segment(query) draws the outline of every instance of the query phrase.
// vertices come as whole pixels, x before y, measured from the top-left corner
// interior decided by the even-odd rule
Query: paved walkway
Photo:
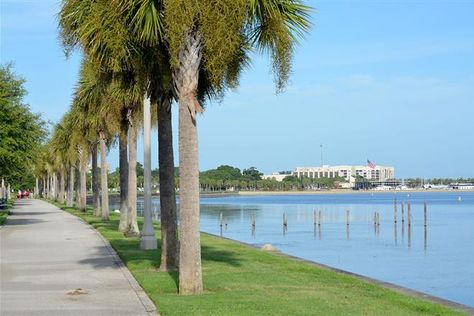
[[[109,245],[94,229],[77,218],[44,201],[29,199],[16,202],[16,205],[4,226],[0,228],[0,315],[115,315],[156,315],[154,306]]]

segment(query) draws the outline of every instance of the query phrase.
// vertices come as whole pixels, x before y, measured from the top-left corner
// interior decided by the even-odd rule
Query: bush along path
[[[394,291],[358,278],[322,268],[275,253],[270,253],[218,237],[202,234],[202,253],[204,284],[205,291],[203,295],[182,296],[177,294],[178,272],[159,272],[160,256],[159,250],[144,251],[139,249],[139,238],[126,238],[118,231],[119,215],[112,213],[109,222],[102,222],[99,217],[94,217],[90,209],[83,213],[74,208],[56,204],[64,210],[81,218],[95,228],[107,239],[144,290],[153,301],[162,315],[294,315],[463,315],[462,311],[453,310],[445,306]],[[160,234],[159,224],[155,223],[157,238]]]

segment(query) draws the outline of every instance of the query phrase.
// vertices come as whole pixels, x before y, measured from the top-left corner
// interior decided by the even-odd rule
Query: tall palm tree
[[[76,96],[86,118],[88,122],[88,135],[92,148],[96,149],[97,139],[100,147],[101,165],[101,216],[104,221],[109,220],[108,182],[107,147],[111,145],[111,139],[120,131],[120,118],[122,114],[122,109],[116,105],[115,99],[111,97],[113,86],[107,78],[109,74],[100,71],[99,65],[89,59],[85,59],[82,64],[78,87],[76,90]]]
[[[133,39],[129,37],[128,26],[124,24],[120,18],[121,11],[116,9],[115,2],[100,0],[96,1],[90,0],[69,0],[63,1],[59,20],[62,40],[65,48],[69,51],[79,46],[89,58],[99,65],[100,69],[116,78],[127,88],[140,86],[141,81],[134,72],[133,60],[139,60],[136,56],[137,49],[131,45]],[[118,121],[122,122],[122,128],[119,145],[121,148],[120,152],[121,194],[121,217],[120,230],[124,231],[131,227],[136,228],[136,215],[131,218],[132,225],[129,226],[128,213],[136,214],[136,193],[131,192],[127,195],[125,183],[126,180],[133,185],[134,179],[133,175],[135,166],[133,162],[128,166],[130,170],[125,170],[127,163],[125,155],[126,151],[126,132],[132,133],[132,141],[134,131],[128,131],[132,125],[129,119],[128,110],[135,110],[136,104],[128,104],[122,108],[122,118]],[[131,144],[132,157],[137,145]],[[136,192],[136,180],[132,191]],[[128,204],[124,198],[128,198]]]
[[[77,97],[75,97],[70,111],[68,120],[70,121],[72,132],[70,140],[71,155],[76,156],[75,162],[76,161],[78,172],[78,181],[76,198],[78,209],[84,213],[86,210],[86,195],[87,191],[86,184],[87,160],[88,162],[90,144],[87,139],[88,127],[88,123],[86,117],[83,115],[82,110]]]
[[[291,58],[296,35],[302,34],[309,25],[307,18],[309,9],[297,0],[224,0],[209,2],[191,2],[184,0],[177,1],[164,1],[164,21],[166,38],[169,44],[175,91],[179,104],[180,200],[180,265],[179,292],[185,294],[202,293],[202,280],[199,229],[199,181],[197,131],[197,114],[203,111],[197,99],[200,91],[199,82],[200,74],[204,74],[218,94],[223,94],[226,88],[236,86],[239,73],[246,60],[245,49],[253,44],[261,50],[270,52],[276,77],[277,89],[283,88],[290,72]]]

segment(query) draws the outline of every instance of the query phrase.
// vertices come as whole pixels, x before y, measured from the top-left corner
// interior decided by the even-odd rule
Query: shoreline
[[[50,201],[46,201],[76,216],[89,224],[109,241],[122,260],[155,304],[160,312],[179,315],[195,313],[197,305],[204,314],[216,311],[217,302],[221,312],[230,310],[247,312],[248,308],[236,302],[235,294],[241,301],[250,303],[261,310],[269,310],[274,314],[284,309],[297,314],[309,314],[313,303],[325,314],[341,313],[346,315],[356,311],[369,315],[396,315],[405,313],[410,314],[456,315],[463,313],[474,315],[474,309],[462,304],[433,297],[423,293],[415,293],[399,287],[391,288],[389,284],[361,276],[282,253],[262,251],[258,246],[202,232],[203,262],[207,267],[205,279],[209,280],[206,293],[211,304],[203,305],[199,297],[176,295],[176,280],[167,273],[159,274],[149,272],[157,270],[152,263],[146,263],[142,266],[133,264],[137,256],[138,240],[127,239],[127,243],[121,243],[124,237],[117,229],[118,214],[110,214],[116,220],[105,223],[98,221],[89,208],[87,213],[82,213],[75,209]],[[144,256],[152,261],[159,260],[160,253],[138,250]],[[287,281],[282,281],[275,278],[273,273],[280,273]],[[294,289],[304,289],[304,295],[295,294]],[[254,281],[258,275],[260,285],[255,287]],[[284,301],[292,298],[293,305],[289,306]],[[158,239],[159,228],[154,222]],[[228,277],[222,279],[221,274],[225,272]],[[268,290],[273,291],[270,299],[268,296]],[[256,266],[244,264],[252,261]],[[271,266],[271,271],[261,270]],[[220,260],[215,260],[218,253]],[[152,279],[152,283],[145,281]],[[161,284],[157,289],[156,284]],[[340,289],[345,289],[343,294]]]
[[[311,265],[320,268],[350,276],[366,282],[380,286],[387,289],[392,290],[405,295],[426,300],[435,303],[440,304],[453,309],[467,313],[469,315],[474,315],[474,307],[436,296],[423,292],[381,280],[341,269],[327,265],[314,261],[309,260],[288,254],[278,250],[276,251],[270,251],[271,253],[295,260],[299,262]],[[248,243],[210,233],[201,231],[201,234],[206,234],[213,237],[234,242],[244,246],[263,251],[258,245]]]
[[[368,190],[361,190],[339,189],[332,189],[334,190],[308,191],[239,191],[236,195],[243,196],[251,196],[274,195],[314,195],[335,194],[333,195],[342,194],[371,194],[404,193],[410,194],[411,193],[470,193],[474,192],[474,190],[449,190],[431,189],[427,190],[423,189],[403,190],[386,190],[382,191]]]

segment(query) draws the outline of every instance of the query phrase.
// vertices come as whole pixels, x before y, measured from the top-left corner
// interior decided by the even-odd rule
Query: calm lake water
[[[238,196],[215,198],[201,198],[201,230],[207,232],[258,246],[269,243],[283,252],[298,257],[406,287],[474,307],[474,192],[418,193],[377,193],[259,196]],[[408,227],[407,201],[411,202],[412,225]],[[321,212],[321,225],[314,225],[314,214]],[[380,213],[380,226],[374,226],[374,212]],[[423,204],[427,201],[427,226],[425,230]],[[394,223],[394,202],[395,198],[397,202],[397,224]],[[154,211],[160,209],[156,198],[153,202]],[[401,202],[404,202],[404,222],[402,222]],[[283,225],[283,216],[287,218],[287,230]],[[221,233],[220,222],[221,213],[224,225]],[[349,227],[347,223],[347,211],[349,211]],[[254,218],[256,229],[251,229]]]

